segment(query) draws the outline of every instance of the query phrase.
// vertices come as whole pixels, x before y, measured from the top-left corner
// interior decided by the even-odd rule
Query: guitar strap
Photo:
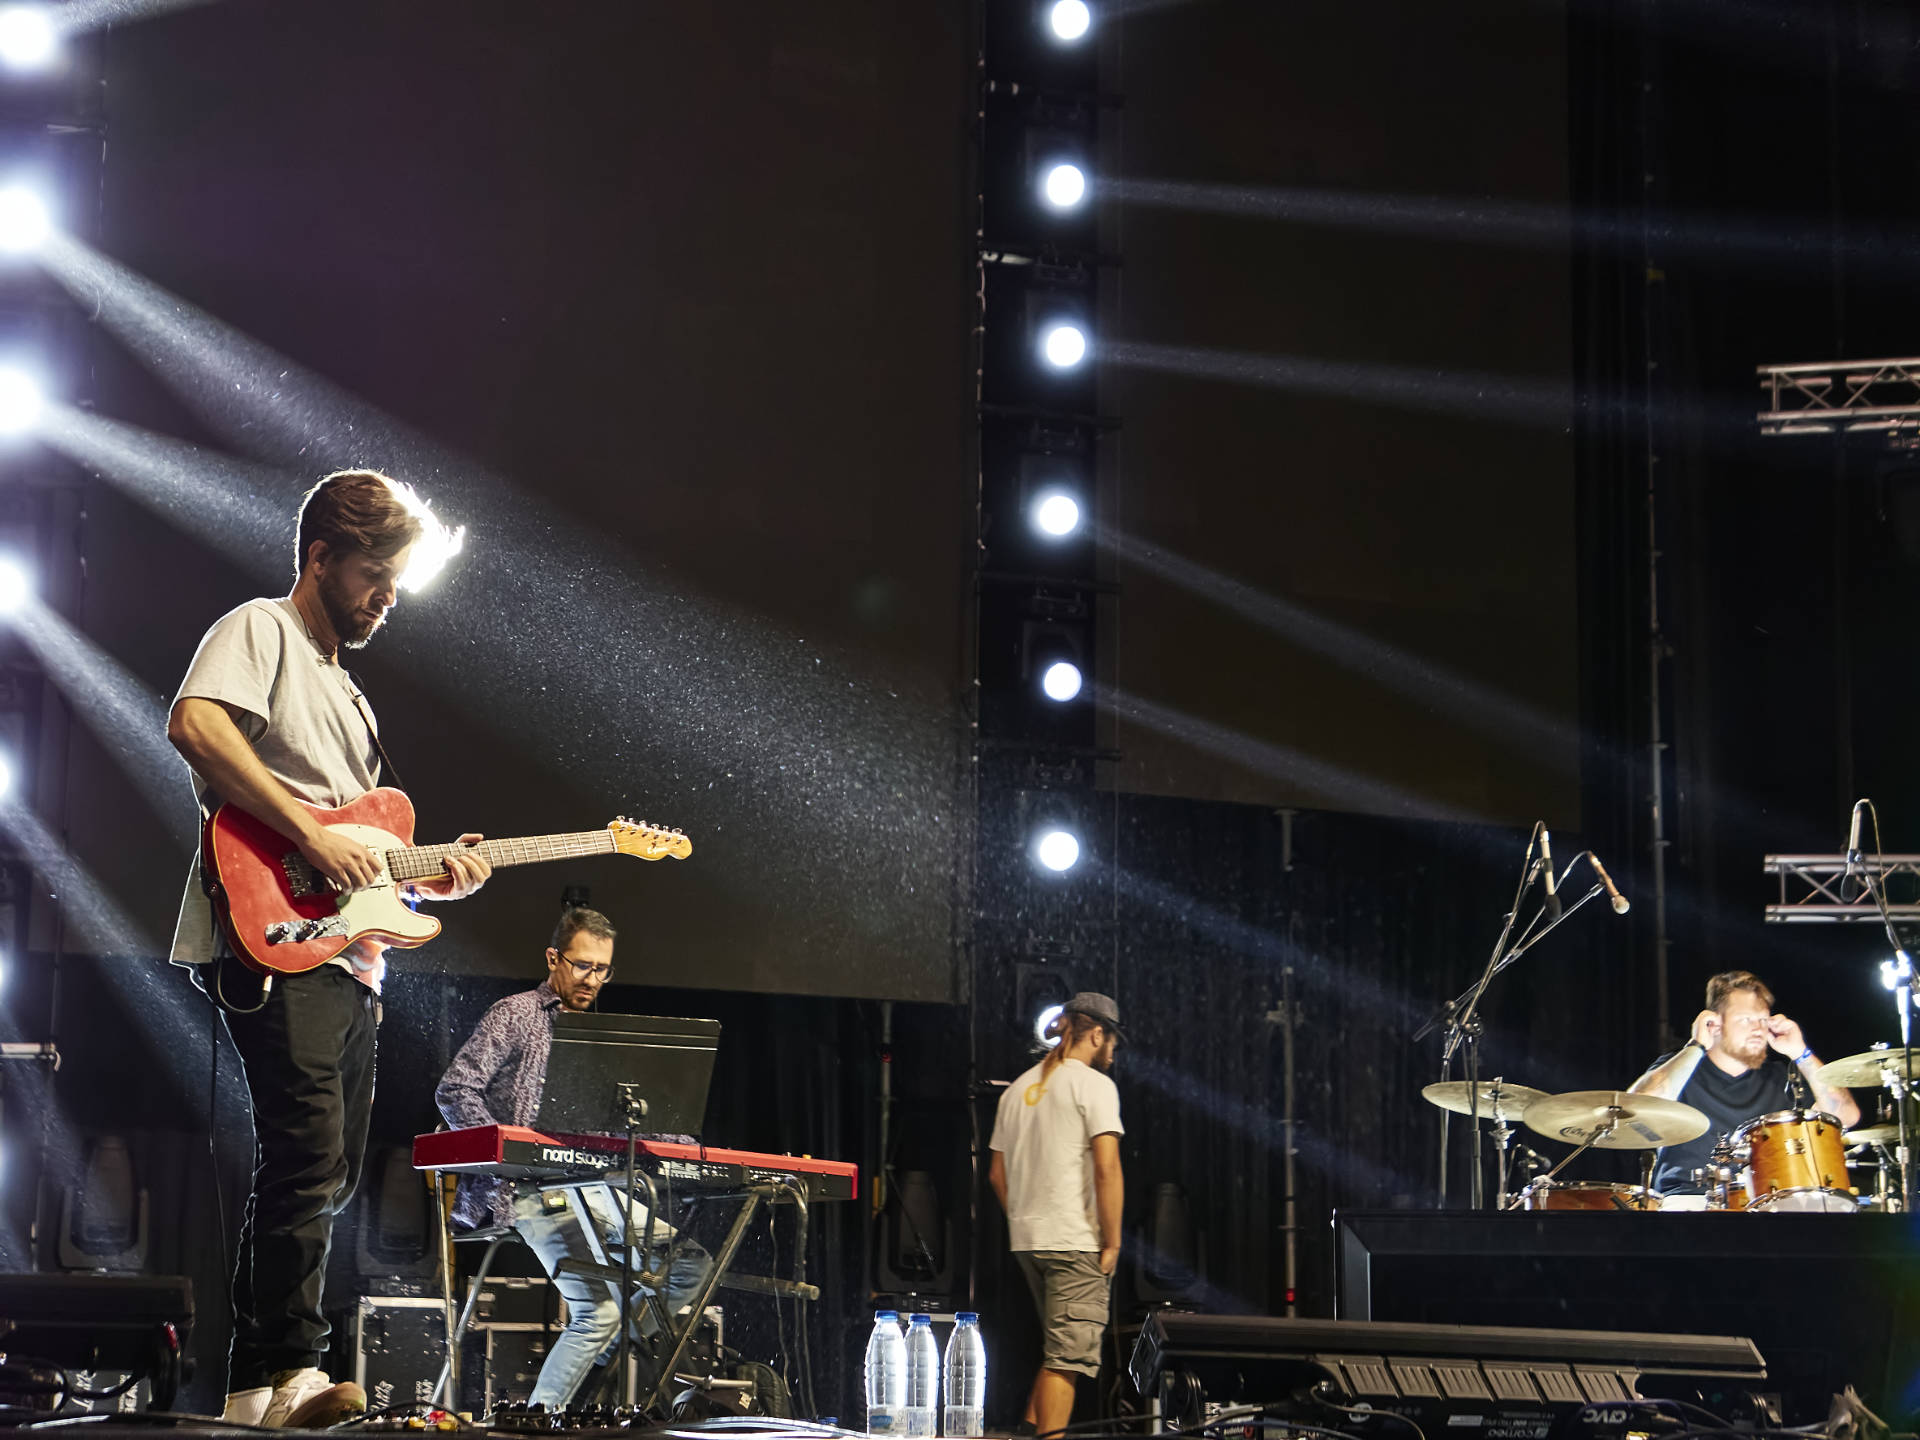
[[[347,677],[349,693],[357,711],[365,724],[382,767],[382,782],[405,792],[406,788],[381,739],[374,720],[357,678],[342,666],[342,672]]]

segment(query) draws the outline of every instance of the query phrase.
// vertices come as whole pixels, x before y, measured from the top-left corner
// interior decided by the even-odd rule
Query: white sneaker
[[[220,1418],[223,1423],[257,1426],[264,1424],[266,1412],[274,1392],[271,1386],[263,1386],[228,1394]]]
[[[367,1404],[363,1388],[352,1382],[335,1383],[320,1369],[309,1367],[275,1374],[271,1399],[259,1424],[269,1428],[324,1429],[365,1412]]]

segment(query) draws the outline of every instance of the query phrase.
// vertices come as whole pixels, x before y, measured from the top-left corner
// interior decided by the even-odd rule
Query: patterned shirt
[[[533,989],[504,998],[490,1007],[435,1089],[435,1102],[448,1126],[456,1129],[490,1125],[533,1126],[540,1108],[552,1042],[555,1014],[563,1003],[547,979]],[[472,1228],[513,1225],[515,1187],[503,1178],[463,1175],[458,1182],[453,1219],[457,1227]],[[688,1135],[654,1135],[647,1138],[697,1143]]]
[[[494,1125],[531,1126],[540,1107],[553,1034],[553,1015],[562,1002],[549,981],[544,980],[534,989],[507,997],[490,1007],[449,1067],[435,1093],[435,1102],[450,1129]],[[513,1218],[513,1187],[495,1177],[464,1176],[459,1180],[453,1222],[467,1228],[511,1225]]]

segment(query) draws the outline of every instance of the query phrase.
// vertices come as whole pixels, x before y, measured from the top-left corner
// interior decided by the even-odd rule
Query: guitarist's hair
[[[564,907],[554,930],[550,944],[555,951],[564,954],[576,936],[583,932],[611,942],[615,940],[617,932],[611,921],[602,912],[583,906]]]
[[[382,560],[420,539],[426,527],[420,513],[425,509],[408,487],[372,470],[344,470],[329,474],[308,490],[300,504],[295,579],[304,571],[314,541],[324,541],[333,553],[356,551]]]

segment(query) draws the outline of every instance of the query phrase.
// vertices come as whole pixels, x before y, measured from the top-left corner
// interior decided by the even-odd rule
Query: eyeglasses
[[[580,979],[585,979],[591,977],[603,983],[610,978],[613,969],[610,964],[596,964],[561,954],[558,958],[566,962]]]

